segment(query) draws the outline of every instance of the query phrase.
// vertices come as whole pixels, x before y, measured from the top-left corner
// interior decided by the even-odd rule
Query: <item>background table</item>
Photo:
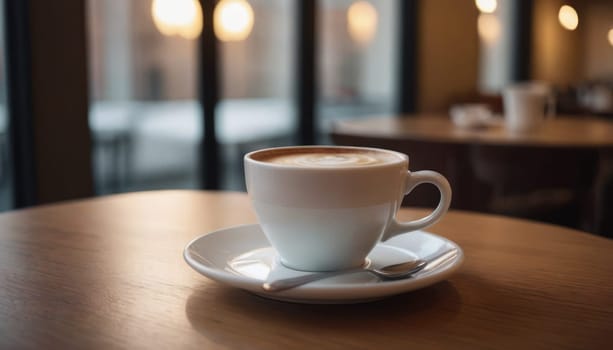
[[[549,121],[538,131],[526,133],[516,133],[506,130],[501,123],[488,128],[469,129],[456,127],[452,122],[449,116],[437,114],[420,114],[422,115],[392,116],[383,116],[360,120],[349,120],[336,122],[332,131],[340,138],[344,135],[351,136],[376,137],[388,139],[416,140],[433,141],[444,143],[457,143],[461,144],[472,143],[491,145],[502,145],[554,147],[591,148],[613,148],[613,122],[601,119],[579,116],[557,116]]]
[[[418,115],[414,116],[385,116],[353,121],[342,121],[335,124],[331,136],[335,143],[345,145],[369,146],[393,149],[410,155],[411,170],[430,169],[441,171],[450,181],[455,193],[451,208],[508,214],[555,222],[596,232],[605,231],[603,221],[607,215],[605,211],[613,211],[613,207],[605,208],[605,199],[600,196],[605,182],[612,178],[613,150],[613,122],[587,117],[567,117],[561,116],[549,121],[539,131],[527,133],[511,133],[501,125],[478,129],[457,128],[446,115]],[[419,188],[414,195],[411,204],[432,205],[437,196],[433,189]]]
[[[424,289],[367,304],[347,305],[299,305],[268,300],[211,281],[189,268],[182,258],[182,248],[197,235],[228,226],[256,222],[248,198],[242,193],[210,193],[190,191],[160,191],[112,196],[11,212],[0,215],[0,348],[85,348],[89,349],[128,348],[192,349],[213,348],[401,348],[472,349],[480,347],[515,348],[522,346],[550,348],[611,348],[613,344],[613,241],[564,228],[499,217],[453,211],[429,230],[457,242],[465,250],[465,264],[449,280]],[[399,216],[406,219],[420,215],[421,211],[402,209]]]

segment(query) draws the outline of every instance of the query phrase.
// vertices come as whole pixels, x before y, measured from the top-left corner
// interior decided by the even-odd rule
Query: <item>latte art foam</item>
[[[354,151],[346,149],[337,150],[323,149],[314,149],[310,151],[303,149],[299,151],[293,152],[281,151],[283,152],[272,152],[258,156],[256,159],[262,161],[281,165],[301,167],[324,167],[332,168],[369,166],[397,162],[400,158],[393,154],[385,152],[367,151]]]
[[[279,156],[269,160],[269,162],[279,164],[309,167],[315,166],[330,167],[362,166],[380,164],[385,162],[381,160],[365,154],[353,154],[349,153],[343,154],[324,154],[304,154]]]

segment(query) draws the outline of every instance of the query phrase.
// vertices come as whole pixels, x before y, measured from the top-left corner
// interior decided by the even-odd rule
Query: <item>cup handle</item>
[[[449,183],[445,177],[435,171],[423,170],[425,171],[408,172],[407,175],[404,194],[407,195],[417,186],[424,183],[429,183],[435,185],[438,189],[440,193],[440,199],[438,205],[428,216],[409,222],[398,222],[395,218],[387,227],[382,237],[382,242],[396,235],[424,228],[433,224],[439,220],[447,211],[450,205],[452,193]]]

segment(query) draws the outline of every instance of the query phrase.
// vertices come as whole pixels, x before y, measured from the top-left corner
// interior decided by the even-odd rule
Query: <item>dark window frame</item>
[[[5,11],[5,35],[7,66],[7,98],[11,147],[11,167],[13,183],[14,206],[18,208],[46,203],[93,196],[93,176],[91,166],[91,142],[88,121],[89,101],[88,97],[85,2],[80,0],[50,1],[30,0],[10,1],[4,1]]]

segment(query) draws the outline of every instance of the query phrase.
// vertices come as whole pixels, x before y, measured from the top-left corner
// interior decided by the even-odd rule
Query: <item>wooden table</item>
[[[228,226],[256,222],[246,194],[185,191],[161,191],[120,195],[39,207],[0,215],[0,348],[161,349],[245,348],[252,349],[291,348],[435,349],[522,348],[613,349],[613,241],[570,229],[501,217],[452,211],[439,223],[428,230],[457,242],[465,250],[465,264],[449,280],[424,289],[372,303],[351,305],[304,305],[271,301],[214,282],[196,273],[182,260],[182,249],[193,238],[203,233]],[[402,209],[399,216],[406,219],[419,215],[420,211]]]
[[[504,209],[497,210],[495,205],[490,205],[498,196],[563,188],[572,190],[578,204],[570,208],[571,212],[584,211],[582,218],[576,218],[575,226],[596,231],[597,223],[603,215],[597,188],[610,171],[604,165],[613,163],[613,122],[589,117],[569,117],[559,116],[549,121],[539,131],[527,133],[512,133],[505,129],[502,123],[488,128],[470,129],[456,127],[447,115],[419,115],[415,116],[385,116],[366,119],[341,121],[334,125],[331,136],[334,142],[338,144],[389,148],[409,154],[411,170],[432,169],[441,172],[449,179],[454,191],[453,208],[486,212],[505,212]],[[434,192],[421,188],[416,191],[413,204],[430,205],[437,199]],[[544,209],[547,203],[535,205]],[[562,214],[567,219],[569,214]]]

